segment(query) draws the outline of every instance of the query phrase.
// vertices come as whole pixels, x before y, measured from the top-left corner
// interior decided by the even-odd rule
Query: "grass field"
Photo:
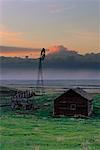
[[[56,94],[49,94],[36,99],[35,98],[35,102],[41,106],[44,104],[48,104],[44,107],[40,107],[42,108],[34,112],[30,111],[12,111],[9,107],[5,107],[1,109],[1,113],[0,117],[1,119],[0,123],[1,129],[0,127],[1,132],[0,141],[0,150],[100,150],[100,94],[99,94],[94,97],[94,110],[93,115],[89,118],[84,119],[80,118],[76,119],[77,118],[55,118],[52,116],[52,112],[53,100],[55,96],[56,98]],[[6,97],[2,97],[2,100],[6,98],[7,100],[7,95]]]

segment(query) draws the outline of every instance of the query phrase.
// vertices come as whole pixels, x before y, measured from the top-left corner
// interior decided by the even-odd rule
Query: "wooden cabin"
[[[92,107],[93,109],[92,103],[92,99],[90,95],[85,91],[80,88],[75,88],[77,89],[70,89],[68,90],[60,96],[54,100],[54,112],[53,110],[54,116],[90,116],[92,113]]]

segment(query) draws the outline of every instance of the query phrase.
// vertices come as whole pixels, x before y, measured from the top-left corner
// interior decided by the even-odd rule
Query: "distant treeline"
[[[100,70],[100,53],[96,54],[93,53],[89,54],[81,55],[74,51],[62,51],[58,52],[53,54],[53,53],[47,55],[43,63],[44,67],[46,68],[69,69],[95,69]],[[0,57],[1,67],[2,68],[27,68],[25,69],[33,68],[37,68],[38,66],[38,59],[26,58],[10,57],[2,57],[4,56]]]
[[[35,59],[28,59],[16,57],[0,57],[1,67],[2,68],[35,68],[37,64],[37,61],[39,60]]]

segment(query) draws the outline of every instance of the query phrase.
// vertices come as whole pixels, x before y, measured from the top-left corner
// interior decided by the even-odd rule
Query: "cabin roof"
[[[82,89],[81,88],[77,88],[75,89],[71,89],[80,95],[88,100],[92,100],[92,99],[91,95]]]
[[[92,100],[92,99],[91,95],[82,89],[80,88],[73,88],[69,89],[64,93],[57,98],[58,100],[58,98],[63,96],[68,93],[68,92],[72,90],[73,91],[86,99],[90,101]]]

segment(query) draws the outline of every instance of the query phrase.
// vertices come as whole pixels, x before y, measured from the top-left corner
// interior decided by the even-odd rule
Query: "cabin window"
[[[70,106],[70,110],[76,110],[76,104],[71,104]]]

